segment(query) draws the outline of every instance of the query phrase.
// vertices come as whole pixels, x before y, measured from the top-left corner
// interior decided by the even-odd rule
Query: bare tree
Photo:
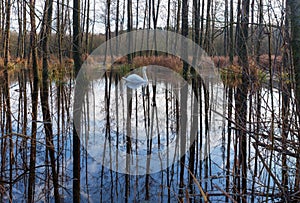
[[[49,66],[48,62],[49,54],[49,41],[51,33],[52,26],[51,24],[52,20],[53,2],[52,0],[46,0],[44,14],[43,25],[44,25],[42,34],[43,33],[41,42],[43,51],[42,54],[43,65],[42,72],[42,91],[40,92],[41,96],[42,112],[43,116],[44,126],[46,137],[46,145],[49,152],[52,174],[54,189],[55,202],[60,202],[59,188],[58,183],[58,175],[56,171],[56,164],[55,151],[53,141],[53,131],[52,126],[51,115],[49,105],[49,70],[48,72]]]
[[[289,6],[291,11],[290,17],[291,21],[291,25],[292,31],[291,29],[292,41],[293,62],[295,74],[296,96],[297,106],[298,118],[300,115],[300,28],[300,1],[294,0],[287,0]],[[296,169],[295,184],[294,189],[295,191],[299,191],[300,187],[300,158],[298,155],[296,162]],[[300,148],[298,147],[297,155],[298,154],[300,153]],[[298,143],[300,139],[299,135],[300,135],[298,131]],[[299,122],[300,118],[298,121]]]
[[[9,183],[10,181],[9,188],[9,197],[11,201],[13,198],[12,190],[13,188],[13,163],[14,157],[13,153],[12,126],[11,114],[10,93],[9,85],[8,68],[8,64],[10,60],[10,25],[11,5],[12,5],[10,0],[6,0],[5,3],[5,7],[6,19],[5,23],[4,40],[4,92],[4,96],[6,107],[6,134],[8,135],[9,139]]]
[[[80,14],[80,0],[74,0],[73,3],[73,52],[74,66],[75,76],[77,76],[80,70],[81,64],[82,64],[81,53],[81,37]],[[75,128],[75,126],[73,123],[73,202],[75,203],[79,203],[80,201],[80,146],[81,144],[79,134],[80,136],[80,132],[79,129],[81,128]],[[73,117],[81,119],[81,115],[82,103],[76,99],[74,104],[74,108],[75,108]],[[77,98],[81,98],[79,97],[80,91],[77,89],[75,89],[75,93],[74,97]]]
[[[28,202],[30,203],[34,202],[35,186],[35,177],[36,155],[36,145],[37,123],[37,113],[38,101],[39,79],[38,69],[37,52],[37,42],[36,35],[35,14],[35,0],[30,0],[29,4],[30,12],[30,19],[31,29],[30,36],[32,61],[33,79],[33,88],[31,96],[32,100],[32,115],[31,134],[30,157],[29,174],[28,195]]]
[[[242,84],[237,88],[236,99],[235,97],[236,105],[236,109],[237,137],[239,140],[239,165],[238,169],[239,171],[239,175],[241,178],[242,185],[239,187],[240,183],[238,183],[238,191],[243,195],[247,194],[247,130],[246,132],[247,126],[247,99],[249,80],[249,67],[247,45],[248,34],[249,14],[249,8],[250,0],[242,0],[242,10],[240,13],[240,17],[241,21],[237,23],[241,31],[237,34],[237,51],[239,59],[239,63],[242,68]],[[247,202],[246,198],[243,196],[242,201]]]

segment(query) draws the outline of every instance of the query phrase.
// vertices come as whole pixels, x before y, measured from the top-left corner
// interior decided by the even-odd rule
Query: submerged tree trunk
[[[9,183],[10,181],[9,188],[9,197],[11,201],[13,197],[12,191],[13,189],[12,177],[13,179],[13,171],[12,173],[13,167],[14,158],[13,151],[12,128],[11,111],[10,97],[9,82],[8,69],[8,65],[10,58],[10,51],[9,53],[10,45],[10,22],[11,6],[11,2],[12,1],[8,0],[6,2],[6,17],[4,43],[4,96],[6,107],[6,124],[5,122],[6,128],[6,135],[8,135],[9,141]]]
[[[291,14],[290,19],[291,19],[292,37],[292,43],[293,61],[295,74],[296,90],[295,89],[296,93],[297,109],[298,115],[300,118],[300,1],[298,0],[288,0],[288,3],[291,10]],[[300,158],[298,155],[296,162],[296,167],[295,186],[294,188],[295,192],[300,190]],[[300,147],[298,147],[297,153],[299,156],[300,152]],[[298,142],[299,140],[299,135],[300,129],[298,129]],[[298,119],[298,123],[300,119],[298,118]]]
[[[75,122],[73,125],[73,202],[75,203],[79,203],[80,201],[80,146],[81,144],[79,134],[80,136],[80,123],[77,124],[78,128],[75,128]],[[80,0],[74,0],[73,3],[74,8],[73,9],[73,52],[74,66],[75,76],[77,76],[80,70],[81,64],[82,64],[81,55],[81,39],[80,16]],[[81,100],[75,99],[74,108],[73,118],[81,119],[82,111],[82,105],[81,101],[83,100],[80,96],[80,89],[77,88],[78,86],[75,89],[74,98],[81,98]]]
[[[36,154],[36,145],[37,123],[37,118],[38,96],[38,91],[39,79],[38,72],[37,51],[36,31],[35,18],[35,2],[34,0],[30,0],[30,12],[31,32],[30,36],[31,46],[32,61],[33,79],[33,88],[31,96],[32,100],[32,116],[31,135],[30,156],[29,176],[28,191],[28,202],[30,203],[34,202],[35,186],[35,176]]]
[[[55,202],[60,202],[60,198],[58,188],[58,176],[56,171],[55,152],[53,141],[53,134],[52,123],[49,105],[49,91],[48,93],[49,86],[49,82],[48,80],[49,74],[48,70],[49,66],[48,62],[49,54],[49,43],[51,31],[52,16],[53,6],[53,0],[47,0],[45,5],[43,29],[44,30],[41,41],[43,53],[42,51],[42,61],[43,59],[42,67],[43,65],[42,72],[42,81],[41,98],[42,110],[44,126],[46,137],[46,143],[47,151],[49,151],[50,161],[51,163],[52,177],[54,189]]]
[[[248,57],[247,44],[248,34],[249,12],[249,8],[250,0],[243,0],[242,3],[241,20],[238,24],[240,31],[237,36],[237,49],[239,64],[242,69],[242,79],[243,83],[237,88],[237,92],[235,100],[236,102],[236,111],[237,137],[239,141],[239,156],[238,160],[239,168],[239,174],[241,178],[241,188],[236,188],[242,196],[242,201],[246,203],[246,198],[245,196],[247,192],[247,131],[246,133],[247,125],[246,126],[247,118],[247,99],[249,80],[249,68]],[[238,187],[239,187],[240,183],[238,183]]]

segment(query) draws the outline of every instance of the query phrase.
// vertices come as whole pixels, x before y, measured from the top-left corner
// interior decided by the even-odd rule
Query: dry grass
[[[230,65],[231,65],[229,61],[229,57],[220,56],[216,56],[212,58],[212,59],[216,67],[221,68],[225,68]],[[260,63],[258,64],[256,64],[256,66],[263,70],[268,70],[269,68],[269,56],[266,54],[260,56]],[[282,57],[280,56],[275,57],[273,54],[271,57],[271,67],[276,71],[278,70],[282,63]],[[254,57],[249,57],[249,63],[256,63],[256,58]],[[238,58],[236,55],[234,58],[233,65],[239,65],[238,62]]]
[[[138,67],[150,65],[156,65],[166,67],[171,69],[177,72],[181,71],[182,67],[182,62],[178,57],[170,56],[160,56],[154,57],[156,56],[147,57],[141,56],[143,57],[138,56],[133,59],[133,62],[134,66]]]
[[[242,84],[242,67],[238,65],[237,60],[233,65],[229,65],[228,61],[223,62],[221,68],[219,65],[221,75],[221,78],[226,85],[230,87],[236,87]],[[256,89],[257,88],[264,82],[265,82],[267,73],[266,72],[262,67],[260,63],[260,65],[256,63],[256,61],[250,58],[249,61],[249,71],[248,76],[251,83],[252,88]],[[218,64],[220,65],[221,63]]]
[[[179,57],[171,56],[148,56],[150,57],[144,56],[137,56],[133,58],[132,66],[135,67],[139,67],[151,65],[155,65],[169,68],[177,72],[180,72],[182,69],[183,64]],[[119,58],[114,64],[114,66],[119,66],[128,64],[128,61],[126,56]]]
[[[0,70],[4,69],[4,59],[2,58],[0,58]]]
[[[215,66],[219,68],[223,82],[229,86],[235,87],[241,84],[242,82],[241,72],[242,68],[238,65],[238,56],[234,57],[234,61],[231,65],[228,57],[220,56],[216,56],[211,58]],[[183,64],[181,58],[174,56],[169,56],[161,55],[159,56],[137,56],[133,59],[133,63],[131,67],[139,67],[151,65],[156,65],[169,68],[179,73],[182,71]],[[269,55],[260,55],[260,64],[257,64],[254,57],[249,57],[249,63],[250,71],[249,76],[252,82],[256,83],[258,86],[265,78],[265,72],[267,72],[269,68]],[[63,64],[60,64],[59,60],[56,56],[52,55],[49,58],[49,68],[51,72],[56,72],[62,68],[65,69],[72,70],[74,63],[73,59],[69,58],[63,58]],[[29,67],[33,66],[31,61],[28,63],[27,59],[15,58],[16,59],[11,59],[8,65],[9,72],[15,72],[27,66]],[[271,66],[275,72],[280,73],[280,67],[283,59],[279,56],[278,57],[272,56],[271,61]],[[125,56],[118,59],[113,65],[117,67],[119,66],[128,65],[127,56]],[[4,70],[4,59],[0,57],[0,70]],[[81,56],[83,60],[94,60],[85,54]],[[40,70],[42,67],[42,59],[38,57],[38,64]]]
[[[61,78],[61,75],[65,73],[73,70],[73,67],[74,63],[73,59],[68,58],[64,58],[62,64],[60,64],[59,59],[53,55],[52,54],[49,58],[48,62],[49,68],[49,78],[53,79],[60,78]],[[29,63],[28,63],[28,59],[24,59],[17,57],[19,58],[12,58],[8,63],[8,73],[13,76],[14,75],[19,72],[25,68],[31,68],[32,66],[32,60],[29,61]],[[0,57],[0,77],[5,69],[4,64],[4,59]],[[41,77],[42,63],[43,63],[42,58],[38,58],[38,67],[40,71],[39,72],[39,77]]]
[[[271,67],[275,73],[279,73],[282,65],[282,57],[280,56],[275,57],[273,54],[271,57],[271,65],[270,63],[269,56],[265,54],[260,56],[260,60],[258,64],[255,57],[249,57],[249,79],[251,82],[251,86],[255,89],[259,87],[262,83],[266,81],[267,73]],[[216,56],[212,58],[217,68],[218,66],[219,70],[220,68],[221,78],[225,84],[231,87],[235,87],[242,84],[242,77],[241,73],[242,69],[238,62],[238,58],[236,55],[234,58],[233,64],[230,64],[228,57],[220,56]]]
[[[235,87],[241,84],[242,84],[242,68],[240,66],[234,65],[230,65],[226,67],[220,69],[221,78],[225,85],[229,86],[230,87]]]

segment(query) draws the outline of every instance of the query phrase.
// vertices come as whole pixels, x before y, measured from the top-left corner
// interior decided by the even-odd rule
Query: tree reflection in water
[[[128,87],[125,82],[121,80],[117,72],[107,72],[104,77],[93,81],[84,104],[85,108],[90,110],[88,115],[85,111],[81,124],[83,129],[89,128],[94,129],[85,135],[84,143],[89,155],[96,161],[91,164],[93,169],[97,166],[102,166],[100,172],[100,201],[121,201],[125,196],[127,201],[155,200],[159,199],[163,202],[167,201],[172,202],[176,200],[186,198],[186,191],[190,191],[190,201],[200,201],[199,190],[192,178],[204,174],[207,179],[212,170],[209,153],[210,147],[215,147],[221,138],[215,137],[215,145],[211,146],[208,126],[210,117],[212,123],[214,118],[209,111],[209,98],[200,78],[193,79],[193,85],[185,81],[176,73],[168,69],[157,66],[149,66],[147,70],[150,83],[146,86],[141,86],[134,88]],[[91,179],[87,186],[90,191],[98,191]],[[207,189],[213,185],[205,184]],[[186,163],[180,164],[183,159]],[[106,192],[110,190],[110,195]],[[187,158],[182,159],[183,155]]]
[[[210,200],[223,202],[233,196],[236,172],[238,158],[237,153],[238,140],[235,133],[233,120],[234,108],[232,101],[235,89],[227,88],[224,92],[222,84],[212,81],[204,86],[200,77],[196,77],[184,82],[179,75],[162,68],[149,66],[147,72],[150,81],[147,86],[134,89],[127,88],[118,70],[113,70],[101,76],[92,72],[86,92],[82,98],[83,103],[81,117],[72,119],[74,96],[74,81],[71,73],[60,70],[59,77],[50,77],[49,90],[49,107],[53,129],[53,139],[60,196],[67,202],[72,201],[72,150],[72,131],[73,121],[79,120],[82,144],[80,153],[81,175],[81,197],[83,201],[98,202],[142,202],[146,200],[165,202],[183,201],[200,202],[207,191]],[[9,139],[6,128],[6,107],[2,84],[0,90],[2,98],[0,103],[1,129],[1,171],[0,187],[3,201],[10,193],[5,192],[11,183],[15,200],[27,198],[28,178],[28,164],[31,148],[32,123],[36,124],[36,164],[34,168],[35,176],[35,200],[49,202],[53,201],[53,186],[49,155],[46,149],[43,118],[39,101],[37,118],[33,119],[31,102],[32,81],[27,70],[23,70],[11,76],[10,95],[12,122],[12,138],[13,144],[12,154],[8,153]],[[267,187],[258,187],[258,182],[265,184],[271,171],[274,179],[274,173],[264,161],[263,156],[269,156],[270,151],[263,145],[268,139],[270,113],[268,114],[270,91],[262,87],[253,101],[260,100],[259,116],[252,115],[252,119],[261,121],[259,130],[256,122],[251,123],[253,129],[262,134],[259,138],[250,134],[249,141],[256,143],[255,148],[249,147],[249,180],[255,180],[249,184],[248,190],[253,187],[258,188],[262,195],[267,191]],[[262,200],[266,197],[255,195],[254,200]],[[279,100],[280,95],[274,92],[274,100]],[[11,171],[13,182],[7,181]],[[295,155],[289,151],[289,161]],[[141,75],[141,69],[136,69],[135,73]],[[274,155],[280,157],[275,147]],[[277,108],[273,114],[280,115]],[[8,161],[11,154],[14,162]],[[255,168],[256,174],[250,174]],[[232,194],[227,197],[224,193]],[[228,98],[228,105],[224,98]],[[278,185],[278,179],[274,184]],[[181,158],[184,153],[185,159]],[[248,199],[254,196],[249,195]]]

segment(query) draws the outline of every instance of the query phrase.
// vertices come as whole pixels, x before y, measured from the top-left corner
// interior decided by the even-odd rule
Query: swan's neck
[[[147,73],[146,75],[146,71],[147,70],[143,69],[143,76],[144,80],[148,82]]]

